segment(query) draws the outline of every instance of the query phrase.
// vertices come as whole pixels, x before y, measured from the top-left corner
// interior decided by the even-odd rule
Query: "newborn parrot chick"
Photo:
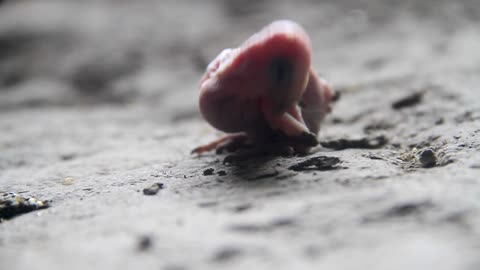
[[[296,152],[303,152],[318,144],[317,137],[321,123],[326,115],[330,112],[333,93],[325,80],[317,76],[311,65],[311,47],[309,37],[303,28],[295,22],[284,20],[273,22],[246,40],[239,48],[223,50],[208,66],[206,71],[200,81],[200,89],[199,104],[201,112],[206,121],[216,128],[227,133],[233,133],[206,145],[198,147],[191,152],[200,153],[220,148],[226,144],[250,141],[258,145],[279,144],[291,146]]]

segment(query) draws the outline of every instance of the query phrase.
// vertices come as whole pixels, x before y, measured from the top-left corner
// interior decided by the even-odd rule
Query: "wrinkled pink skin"
[[[280,132],[287,136],[298,136],[304,133],[312,133],[316,136],[320,129],[320,124],[331,109],[332,92],[327,82],[316,75],[310,65],[311,52],[310,41],[305,31],[296,23],[284,20],[274,22],[252,36],[243,44],[239,48],[223,50],[209,65],[204,75],[200,81],[200,95],[199,100],[200,110],[203,116],[213,127],[228,133],[241,133],[255,140],[261,140],[268,137],[273,132]],[[227,139],[223,138],[206,146],[197,148],[194,152],[202,152],[212,150]]]

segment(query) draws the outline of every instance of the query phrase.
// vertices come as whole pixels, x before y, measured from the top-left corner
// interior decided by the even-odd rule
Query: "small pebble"
[[[434,167],[437,163],[437,158],[436,154],[434,150],[430,148],[428,148],[421,150],[419,153],[419,160],[422,165],[422,167],[427,168]]]
[[[164,186],[163,183],[156,183],[148,187],[143,189],[143,194],[146,195],[153,195],[157,194],[160,189],[163,189]]]
[[[65,186],[72,185],[74,184],[74,179],[71,177],[67,177],[63,179],[62,184],[63,185],[67,185]]]

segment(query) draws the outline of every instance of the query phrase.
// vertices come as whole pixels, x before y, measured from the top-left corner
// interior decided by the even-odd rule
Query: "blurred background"
[[[140,102],[143,106],[162,107],[177,118],[195,113],[192,108],[196,106],[197,82],[207,64],[224,48],[237,46],[250,35],[275,19],[292,19],[302,24],[311,35],[314,52],[313,66],[336,86],[388,78],[407,76],[414,73],[423,73],[458,65],[468,67],[477,64],[478,56],[472,57],[472,51],[479,45],[478,25],[480,18],[480,5],[475,1],[452,1],[442,0],[430,1],[348,0],[332,1],[310,0],[293,1],[253,0],[160,1],[146,0],[135,1],[101,0],[90,1],[47,0],[43,1],[5,0],[0,3],[0,111],[29,107],[89,105],[106,103],[122,105]]]

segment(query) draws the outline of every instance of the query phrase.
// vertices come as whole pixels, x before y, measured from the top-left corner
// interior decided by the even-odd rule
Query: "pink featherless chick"
[[[286,20],[273,22],[246,40],[239,48],[223,50],[208,66],[206,71],[200,81],[200,89],[199,104],[201,113],[207,122],[216,128],[230,134],[209,144],[195,148],[192,153],[200,153],[221,148],[238,141],[250,141],[257,145],[280,144],[287,145],[297,152],[303,152],[318,144],[317,137],[322,121],[331,110],[332,92],[325,79],[319,78],[311,66],[311,49],[310,40],[304,29],[297,23]]]

